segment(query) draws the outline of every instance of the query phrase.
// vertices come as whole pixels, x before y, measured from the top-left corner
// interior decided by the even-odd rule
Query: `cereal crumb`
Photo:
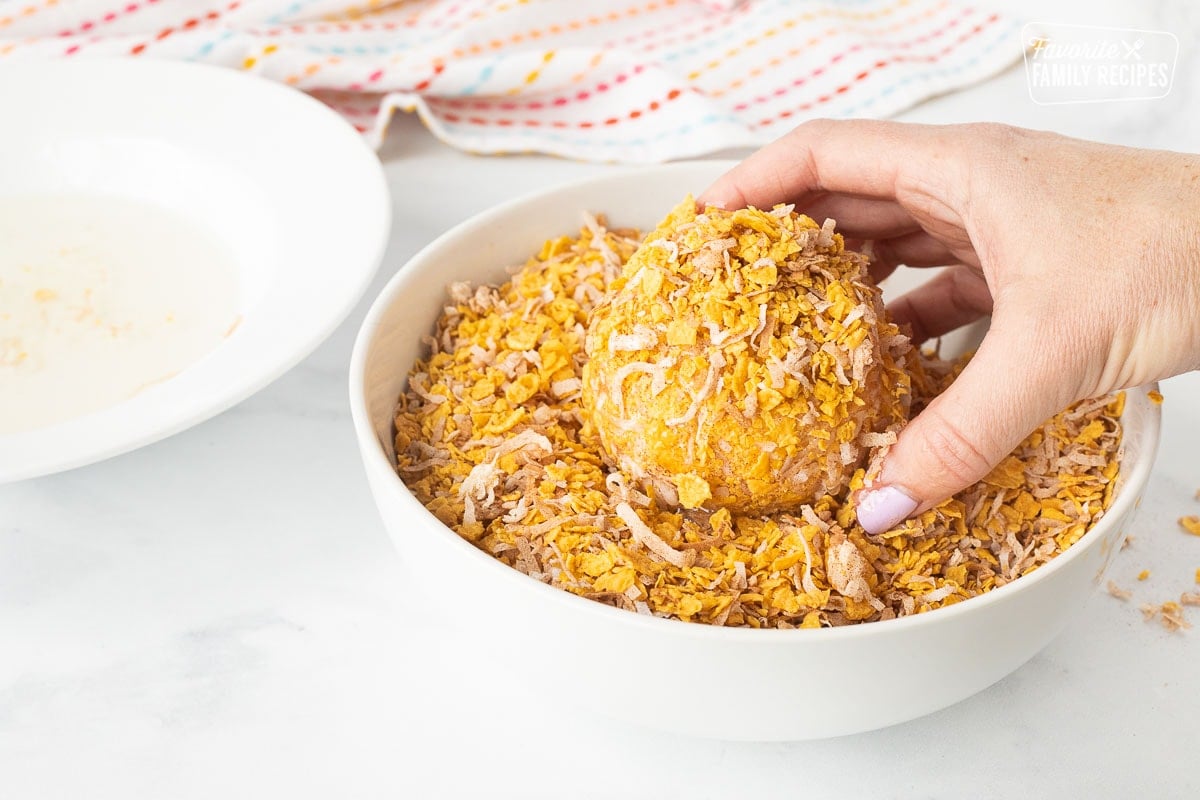
[[[1186,532],[1200,537],[1200,516],[1192,515],[1179,518],[1178,523]]]
[[[1154,390],[1150,390],[1147,394],[1148,398],[1156,405],[1161,405],[1163,401],[1163,395],[1159,392]]]
[[[1107,584],[1107,590],[1110,595],[1120,600],[1125,601],[1129,600],[1132,596],[1132,592],[1121,588],[1114,581],[1109,581]]]
[[[1180,597],[1180,602],[1182,605],[1193,606],[1200,606],[1200,593],[1193,593],[1183,592]]]
[[[1183,610],[1180,604],[1173,601],[1168,601],[1158,605],[1142,605],[1141,610],[1146,622],[1152,621],[1155,617],[1159,617],[1162,624],[1167,630],[1174,632],[1190,628],[1191,626],[1183,616]]]
[[[1124,539],[1121,545],[1120,549],[1124,550],[1131,546],[1136,537],[1131,534],[1127,534]]]
[[[1148,579],[1151,574],[1149,570],[1142,570],[1137,576],[1137,581],[1144,581]]]
[[[685,509],[697,509],[713,497],[709,483],[703,478],[693,473],[676,476],[675,481],[678,492],[679,503]]]

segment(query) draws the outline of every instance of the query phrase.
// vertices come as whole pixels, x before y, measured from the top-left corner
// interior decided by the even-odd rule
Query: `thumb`
[[[1055,338],[1035,329],[1028,315],[1022,314],[1014,320],[1000,315],[1000,309],[977,353],[951,385],[905,427],[885,459],[879,478],[868,488],[860,491],[856,501],[857,520],[869,534],[878,534],[935,505],[983,478],[1036,428],[1073,401],[1078,382],[1069,373],[1062,355],[1051,350]]]

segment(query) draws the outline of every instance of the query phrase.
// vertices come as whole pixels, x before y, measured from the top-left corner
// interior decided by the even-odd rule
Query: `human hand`
[[[931,281],[889,304],[894,321],[910,325],[917,344],[991,313],[991,326],[979,350],[954,383],[908,424],[885,459],[878,479],[856,499],[859,523],[871,534],[884,531],[980,480],[1042,422],[1075,401],[1146,383],[1200,367],[1200,156],[1110,146],[998,125],[929,126],[860,120],[809,122],[746,159],[702,194],[698,202],[732,208],[790,203],[817,220],[832,216],[845,236],[874,241],[873,275],[880,281],[898,266],[950,266]]]

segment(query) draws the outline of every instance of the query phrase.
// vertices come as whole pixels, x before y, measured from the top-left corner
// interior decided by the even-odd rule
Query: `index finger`
[[[946,127],[871,120],[814,120],[802,124],[789,133],[750,156],[720,178],[699,196],[698,205],[717,205],[729,209],[751,206],[769,208],[778,203],[794,203],[802,205],[821,192],[879,199],[900,198],[910,183],[924,181],[924,171],[935,169],[947,154]]]

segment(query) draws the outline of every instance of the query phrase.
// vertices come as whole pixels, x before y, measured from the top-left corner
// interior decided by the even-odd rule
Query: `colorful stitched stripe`
[[[395,109],[416,110],[439,138],[472,152],[540,151],[603,161],[667,159],[764,142],[778,135],[778,128],[812,116],[890,115],[916,102],[994,74],[1020,57],[1017,21],[975,10],[964,0],[752,0],[718,5],[679,0],[161,0],[0,0],[0,59],[25,56],[126,55],[199,61],[239,68],[315,93],[378,145]]]

